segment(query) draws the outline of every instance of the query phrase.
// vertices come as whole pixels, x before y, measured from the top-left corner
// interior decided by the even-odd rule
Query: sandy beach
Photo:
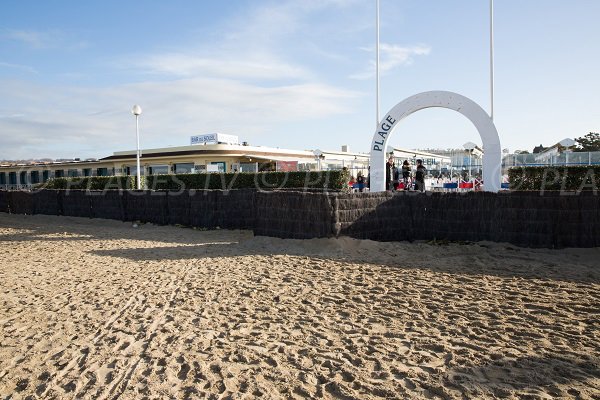
[[[0,214],[0,398],[100,399],[177,398],[244,399],[380,399],[466,399],[475,398],[538,399],[600,399],[600,249],[532,250],[498,243],[381,243],[348,239],[290,240],[256,237],[249,231],[207,231],[126,223],[104,220]]]

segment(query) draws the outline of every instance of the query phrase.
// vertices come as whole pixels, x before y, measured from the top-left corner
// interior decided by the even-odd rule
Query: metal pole
[[[491,111],[490,115],[493,122],[494,119],[494,85],[495,87],[494,80],[494,0],[490,0],[490,89]]]
[[[379,0],[376,0],[376,130],[378,129],[380,118],[380,65],[379,67],[380,61],[380,4]]]
[[[141,184],[140,157],[140,147],[139,134],[139,130],[138,115],[136,115],[136,130],[137,150],[136,154],[137,168],[137,189],[140,190],[141,188]]]

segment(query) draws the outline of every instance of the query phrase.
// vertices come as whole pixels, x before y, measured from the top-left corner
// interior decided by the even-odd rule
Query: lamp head
[[[131,111],[133,115],[139,116],[142,112],[142,108],[138,105],[134,105]]]

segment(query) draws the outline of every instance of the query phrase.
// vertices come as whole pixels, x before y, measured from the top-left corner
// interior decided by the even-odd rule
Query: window
[[[31,179],[31,183],[34,184],[40,183],[40,176],[39,171],[31,171],[30,177]]]
[[[240,172],[248,172],[253,173],[257,172],[257,164],[255,163],[240,163]]]
[[[149,173],[149,175],[161,175],[168,174],[168,165],[151,165],[148,167]]]
[[[108,176],[108,168],[97,168],[96,173],[97,176]]]
[[[191,173],[193,168],[194,168],[194,164],[192,163],[179,163],[174,165],[176,174],[180,174]]]
[[[22,171],[20,174],[20,176],[19,183],[23,185],[29,183],[27,177],[27,173],[26,171]]]
[[[71,177],[78,177],[79,175],[79,173],[77,169],[69,169],[68,172],[68,176]]]
[[[65,176],[64,174],[64,170],[55,170],[54,175],[57,178],[61,178]]]
[[[84,177],[88,177],[91,176],[92,172],[91,168],[86,168],[82,170],[83,174]]]
[[[127,166],[126,169],[126,175],[131,176],[137,176],[137,166]],[[144,174],[144,167],[142,166],[140,166],[141,176],[145,175]]]
[[[0,172],[0,185],[6,185],[6,173],[4,172]]]
[[[226,172],[226,163],[224,162],[212,162],[209,164],[214,165],[216,165],[218,169],[218,172],[221,173]]]
[[[15,172],[9,172],[9,184],[12,185],[16,185],[17,183],[17,173]]]

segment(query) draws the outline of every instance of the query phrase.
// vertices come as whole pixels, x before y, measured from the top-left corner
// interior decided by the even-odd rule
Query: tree
[[[590,132],[590,133],[582,137],[575,139],[577,146],[576,151],[581,152],[587,152],[600,151],[600,133]]]

